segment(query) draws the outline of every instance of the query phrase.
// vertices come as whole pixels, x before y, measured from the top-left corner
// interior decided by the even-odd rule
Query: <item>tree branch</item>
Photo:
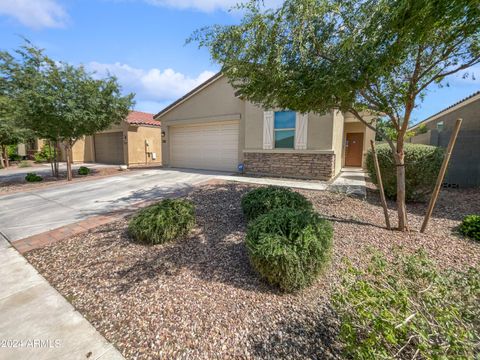
[[[414,94],[415,96],[417,95],[432,83],[436,80],[453,74],[457,72],[468,68],[478,63],[480,63],[480,56],[473,58],[470,62],[469,62],[462,65],[452,70],[445,72],[446,73],[439,72],[428,81],[419,88]]]
[[[351,107],[347,110],[350,112],[361,122],[365,125],[370,129],[376,132],[377,132],[377,129],[370,124],[361,116],[357,110],[352,107]],[[396,152],[396,148],[392,140],[382,134],[382,136],[387,142],[391,148],[394,153]]]

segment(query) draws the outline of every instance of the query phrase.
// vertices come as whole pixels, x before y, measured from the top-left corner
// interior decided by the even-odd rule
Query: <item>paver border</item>
[[[21,239],[11,241],[7,239],[12,246],[22,255],[32,250],[42,248],[49,245],[90,231],[95,228],[121,219],[131,214],[140,209],[166,198],[174,198],[187,195],[191,189],[181,189],[166,195],[161,198],[141,201],[130,205],[128,209],[123,209],[110,212],[100,215],[93,216],[86,219],[44,232]],[[211,185],[217,185],[228,182],[227,181],[216,179],[210,179],[197,184],[194,186]]]

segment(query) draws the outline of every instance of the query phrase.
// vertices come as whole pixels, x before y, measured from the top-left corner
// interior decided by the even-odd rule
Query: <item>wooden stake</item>
[[[425,232],[427,226],[440,192],[444,177],[446,172],[453,148],[455,144],[462,121],[460,117],[456,122],[450,139],[440,171],[437,180],[434,190],[432,194],[422,226],[420,232],[423,233]]]
[[[373,156],[377,180],[379,187],[380,194],[382,206],[384,211],[385,220],[387,229],[391,231],[391,227],[389,219],[387,203],[386,202],[383,185],[381,174],[376,151],[375,148],[375,144],[373,140],[370,141],[371,145],[372,153]]]

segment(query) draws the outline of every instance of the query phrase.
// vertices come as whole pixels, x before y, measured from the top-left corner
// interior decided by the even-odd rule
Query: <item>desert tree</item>
[[[9,164],[8,147],[10,145],[16,145],[22,142],[29,140],[31,136],[31,132],[20,125],[15,116],[16,108],[15,104],[12,98],[12,85],[8,78],[2,76],[0,79],[0,147],[1,151],[0,156],[2,158],[3,166],[8,168]]]
[[[63,62],[54,61],[44,54],[44,51],[27,42],[12,54],[2,52],[0,59],[4,59],[3,64],[10,64],[4,67],[4,74],[15,85],[14,100],[17,107],[16,115],[26,128],[31,129],[37,137],[46,139],[55,144],[60,141],[65,147],[67,163],[67,178],[71,181],[72,148],[78,140],[86,136],[105,130],[113,124],[119,123],[126,118],[129,110],[133,104],[133,94],[123,95],[120,86],[115,77],[109,76],[102,79],[95,78],[92,73],[87,72],[83,66],[76,66]]]
[[[368,127],[375,130],[374,124],[366,114],[375,114],[377,120],[386,121],[393,130],[384,138],[391,147],[396,166],[397,186],[398,229],[407,230],[407,217],[405,201],[405,174],[404,151],[405,136],[411,123],[412,112],[426,95],[431,84],[441,83],[450,75],[466,70],[480,61],[480,8],[478,0],[286,0],[278,9],[265,9],[261,1],[251,1],[240,6],[244,16],[238,25],[216,25],[197,30],[190,39],[209,49],[213,60],[219,63],[230,82],[245,99],[265,107],[279,107],[304,112],[324,112],[332,108],[351,113]]]

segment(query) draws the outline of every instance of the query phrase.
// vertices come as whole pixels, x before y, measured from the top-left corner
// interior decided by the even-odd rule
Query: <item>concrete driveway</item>
[[[36,190],[22,193],[0,196],[0,230],[7,239],[14,241],[80,221],[92,216],[127,208],[132,204],[147,200],[160,199],[170,194],[185,190],[199,183],[215,178],[220,174],[212,172],[186,171],[158,169],[150,169],[111,177]]]

